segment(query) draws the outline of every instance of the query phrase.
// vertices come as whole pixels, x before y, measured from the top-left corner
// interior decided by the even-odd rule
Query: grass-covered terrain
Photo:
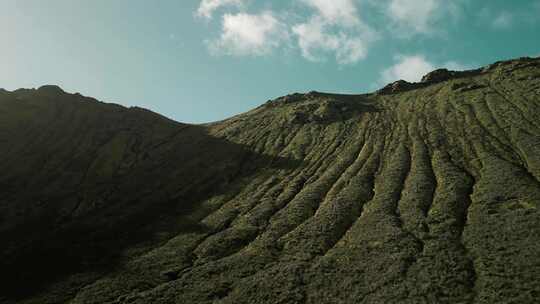
[[[320,93],[294,94],[270,101],[249,112],[220,122],[204,125],[180,124],[143,109],[107,104],[50,86],[34,90],[0,91],[0,303],[368,303],[537,303],[540,289],[540,59],[522,58],[467,72],[434,71],[417,84],[396,82],[373,94],[341,95]]]

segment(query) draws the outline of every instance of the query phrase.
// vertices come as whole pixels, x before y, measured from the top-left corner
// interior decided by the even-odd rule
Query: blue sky
[[[134,0],[0,0],[0,87],[11,90],[22,87],[38,87],[44,84],[58,84],[69,92],[78,92],[104,101],[147,108],[179,121],[197,123],[219,120],[248,110],[270,99],[293,92],[304,92],[312,90],[348,93],[360,93],[372,91],[388,82],[402,78],[413,82],[434,68],[467,69],[514,57],[540,55],[540,0],[452,0],[164,0],[156,1]]]

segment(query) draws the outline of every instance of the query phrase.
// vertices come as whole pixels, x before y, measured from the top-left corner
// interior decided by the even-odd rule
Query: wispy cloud
[[[335,50],[339,47],[340,43],[339,39],[336,36],[325,33],[325,23],[319,18],[314,18],[305,23],[294,25],[291,31],[297,36],[299,45],[303,56],[307,59],[313,61],[317,61],[321,59],[315,54],[315,51],[320,49],[325,50]]]
[[[210,19],[215,11],[221,7],[228,6],[233,6],[240,7],[244,4],[244,0],[202,0],[196,13],[197,16],[206,18]]]
[[[530,2],[526,5],[515,7],[505,10],[495,10],[487,6],[483,7],[477,14],[478,19],[480,24],[486,26],[486,25],[495,30],[507,30],[519,27],[534,25],[540,23],[540,0],[534,2]]]
[[[358,25],[360,22],[358,15],[356,4],[353,0],[334,0],[330,1],[326,0],[299,0],[306,5],[316,10],[317,14],[324,20],[329,23],[342,25],[347,26],[351,26]]]
[[[381,33],[394,36],[392,28],[410,35],[433,33],[436,24],[442,17],[457,15],[457,3],[462,3],[466,0],[443,1],[438,0],[295,0],[295,4],[281,11],[266,10],[258,13],[248,13],[250,0],[201,0],[196,15],[210,19],[215,11],[222,7],[229,7],[228,12],[222,14],[222,26],[220,36],[207,42],[210,50],[213,54],[220,54],[241,56],[248,55],[262,56],[270,54],[275,50],[293,47],[307,60],[317,62],[331,58],[341,65],[349,65],[354,64],[366,58],[373,44],[381,38]],[[387,25],[381,32],[375,30],[362,19],[361,9],[371,6],[386,19]]]
[[[401,27],[405,27],[419,33],[425,33],[431,30],[431,25],[435,18],[438,10],[441,8],[441,1],[437,0],[391,0],[386,9],[388,16]]]
[[[309,20],[302,23],[296,24],[291,28],[298,41],[298,45],[303,56],[310,61],[323,61],[328,53],[332,53],[338,64],[353,64],[366,57],[370,41],[374,39],[375,35],[373,30],[363,23],[359,16],[355,2],[351,0],[336,0],[332,1],[322,0],[300,0],[314,11]]]
[[[368,52],[370,42],[376,39],[375,32],[360,19],[356,0],[297,0],[299,4],[310,9],[310,13],[303,22],[293,18],[296,22],[284,17],[280,17],[280,13],[268,10],[257,14],[252,14],[241,12],[223,14],[221,33],[218,38],[207,42],[210,50],[214,54],[238,55],[236,56],[251,55],[260,56],[270,54],[273,50],[293,45],[298,48],[302,56],[311,61],[324,61],[329,56],[333,56],[339,65],[353,64],[365,58]],[[214,11],[222,6],[234,6],[239,7],[246,4],[243,0],[202,0],[196,15],[211,18]],[[280,12],[285,15],[291,12]]]
[[[421,80],[422,76],[438,68],[446,68],[450,70],[465,70],[471,67],[454,61],[445,62],[441,64],[434,63],[426,59],[425,55],[417,54],[414,55],[399,55],[395,56],[395,64],[383,70],[381,73],[380,81],[379,85],[383,85],[389,83],[399,80],[404,80],[410,82],[417,82]]]
[[[453,22],[459,20],[463,15],[468,0],[373,0],[362,0],[380,11],[385,15],[388,21],[386,28],[387,33],[398,38],[409,38],[416,35],[427,35],[440,34],[444,33],[444,27],[440,26],[446,22]]]
[[[283,41],[288,38],[288,33],[283,24],[270,11],[266,11],[259,14],[249,14],[245,13],[229,14],[224,14],[222,22],[222,32],[220,38],[214,41],[209,42],[210,50],[215,54],[223,54],[240,56],[247,55],[259,56],[268,54],[275,48],[279,47]]]
[[[352,36],[342,31],[334,32],[329,25],[317,17],[313,17],[309,22],[295,25],[292,30],[297,37],[302,56],[311,61],[319,61],[324,60],[326,53],[331,52],[335,54],[336,61],[340,64],[350,64],[355,63],[367,56],[367,46],[365,41],[359,37]]]
[[[507,29],[511,27],[513,23],[513,15],[509,12],[505,11],[501,12],[493,19],[492,26],[497,29]]]

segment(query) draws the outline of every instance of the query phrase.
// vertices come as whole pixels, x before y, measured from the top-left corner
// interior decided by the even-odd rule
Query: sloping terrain
[[[1,269],[0,303],[444,303],[537,303],[540,293],[540,59],[522,58],[467,72],[433,71],[419,83],[396,82],[370,95],[340,95],[320,93],[294,94],[273,100],[249,112],[209,125],[189,125],[177,123],[145,110],[101,103],[77,94],[68,94],[51,85],[36,90],[0,91],[0,265]]]

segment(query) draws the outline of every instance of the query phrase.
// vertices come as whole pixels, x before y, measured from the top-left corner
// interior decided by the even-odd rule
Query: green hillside
[[[54,86],[0,92],[0,277],[0,303],[231,303],[536,303],[540,294],[540,59],[521,58],[466,72],[438,70],[425,76],[421,83],[396,82],[372,94],[342,95],[315,92],[288,95],[268,102],[251,111],[220,122],[203,125],[181,124],[143,109],[103,103],[77,94],[69,94]]]

